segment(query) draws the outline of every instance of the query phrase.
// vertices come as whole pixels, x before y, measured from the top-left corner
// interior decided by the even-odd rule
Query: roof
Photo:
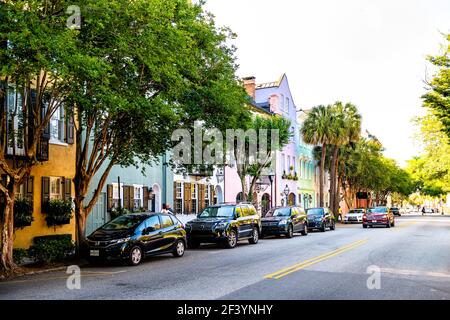
[[[263,83],[259,84],[256,84],[256,89],[263,89],[275,87],[279,87],[283,79],[286,75],[285,72],[279,79],[279,80],[272,82]]]

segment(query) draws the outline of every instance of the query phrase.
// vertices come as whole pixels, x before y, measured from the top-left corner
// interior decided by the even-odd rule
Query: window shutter
[[[202,212],[205,206],[205,186],[204,184],[200,184],[198,185],[199,191],[199,197],[198,201],[199,205],[198,212]]]
[[[177,182],[174,182],[173,187],[173,202],[175,208],[177,201]]]
[[[210,188],[210,203],[212,204],[216,204],[215,201],[215,189],[213,185],[211,185]]]
[[[42,188],[41,207],[41,211],[42,213],[46,213],[46,208],[48,203],[50,199],[50,178],[48,177],[42,177]]]
[[[30,147],[33,142],[34,138],[34,112],[33,112],[36,105],[36,90],[32,89],[31,88],[30,96],[30,100],[28,114],[28,124],[27,128],[28,132],[28,147]]]
[[[72,182],[71,179],[65,179],[64,184],[64,199],[67,200],[72,200],[71,187]]]
[[[107,209],[108,213],[112,208],[113,204],[113,185],[109,184],[108,186],[107,184]]]
[[[34,177],[31,176],[27,178],[25,188],[26,186],[25,190],[26,198],[33,202],[34,198]]]
[[[71,107],[68,116],[68,120],[67,118],[65,129],[65,142],[69,144],[74,144],[74,122],[73,111],[73,107]]]
[[[130,210],[134,209],[134,188],[133,186],[129,186],[129,206]]]
[[[128,186],[124,186],[123,189],[123,208],[124,208],[129,210],[130,209],[129,202],[130,204],[130,200],[129,187]]]
[[[48,101],[45,99],[48,98],[46,94],[44,94],[44,97],[41,106],[41,124],[47,113],[48,107]],[[49,140],[50,138],[50,121],[44,128],[42,132],[42,138]]]
[[[191,184],[189,183],[184,183],[184,213],[188,214],[191,213]]]
[[[144,210],[148,210],[149,193],[148,187],[145,187],[144,185],[143,190],[143,206]]]

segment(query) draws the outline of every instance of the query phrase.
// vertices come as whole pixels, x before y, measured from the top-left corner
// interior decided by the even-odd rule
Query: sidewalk
[[[187,222],[197,218],[197,215],[193,214],[177,214],[176,217],[184,224],[188,223]]]

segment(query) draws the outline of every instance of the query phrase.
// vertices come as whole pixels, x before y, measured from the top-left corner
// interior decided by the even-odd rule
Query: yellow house
[[[49,125],[43,132],[39,146],[38,159],[41,161],[32,168],[30,175],[20,187],[16,194],[16,199],[21,197],[31,199],[33,203],[33,220],[31,225],[22,227],[15,227],[14,238],[14,248],[28,248],[33,242],[34,237],[39,236],[62,234],[71,234],[74,241],[75,237],[75,220],[72,213],[71,221],[66,221],[62,224],[54,226],[49,226],[46,220],[46,216],[43,209],[43,204],[52,199],[66,199],[74,197],[74,189],[72,180],[75,174],[75,162],[76,152],[73,121],[66,121],[64,115],[64,108],[62,105],[53,115]],[[20,104],[21,100],[16,101],[17,97],[14,88],[8,86],[7,93],[6,110],[16,103]],[[5,157],[7,161],[12,161],[11,152],[7,147]],[[21,148],[17,145],[15,153],[20,155]],[[3,183],[7,177],[0,171]],[[9,122],[9,126],[13,125]]]

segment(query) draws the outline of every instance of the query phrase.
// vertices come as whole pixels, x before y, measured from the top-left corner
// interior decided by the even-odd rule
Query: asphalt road
[[[311,232],[307,237],[298,235],[291,239],[279,238],[262,239],[256,246],[243,242],[233,250],[221,249],[213,245],[194,250],[188,250],[183,258],[177,259],[170,255],[150,258],[137,267],[118,266],[82,267],[81,289],[69,290],[66,285],[68,275],[63,271],[23,277],[7,282],[0,282],[0,299],[233,299],[243,300],[251,299],[450,299],[450,216],[414,216],[396,218],[396,227],[389,229],[382,228],[364,229],[359,225],[338,225],[335,231]]]

